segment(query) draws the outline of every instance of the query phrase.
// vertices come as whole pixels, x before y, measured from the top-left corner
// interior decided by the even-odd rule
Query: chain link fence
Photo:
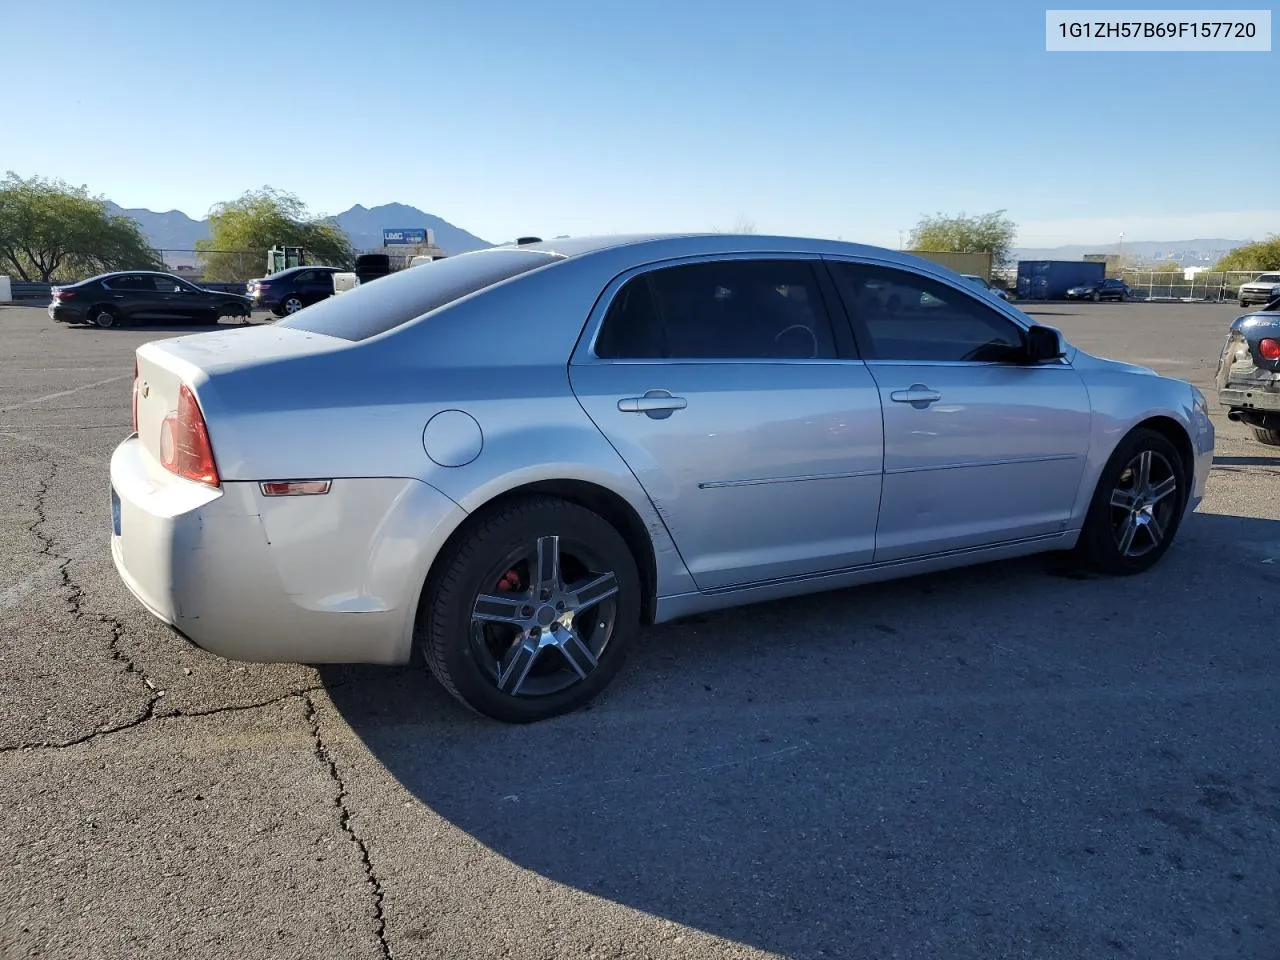
[[[243,283],[263,276],[266,271],[266,259],[262,251],[250,250],[221,250],[199,251],[192,249],[160,249],[158,253],[169,271],[193,282],[213,281],[227,283]]]
[[[1237,300],[1240,285],[1256,278],[1263,271],[1195,271],[1189,278],[1184,270],[1171,271],[1163,270],[1124,269],[1121,273],[1121,278],[1129,287],[1134,299],[1225,302]]]

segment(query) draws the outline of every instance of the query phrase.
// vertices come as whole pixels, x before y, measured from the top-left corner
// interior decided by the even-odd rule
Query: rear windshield
[[[465,296],[510,278],[551,263],[562,258],[545,252],[511,249],[469,253],[406,269],[369,281],[349,291],[330,297],[280,321],[276,325],[354,341],[361,341],[386,332]]]

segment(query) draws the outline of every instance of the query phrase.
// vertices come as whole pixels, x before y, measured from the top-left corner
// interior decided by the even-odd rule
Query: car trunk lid
[[[179,412],[184,387],[189,391],[206,419],[216,459],[220,426],[217,413],[217,380],[228,373],[352,347],[347,341],[304,331],[265,325],[149,342],[136,350],[135,403],[135,428],[144,447],[158,465],[162,460],[162,441],[165,418]]]

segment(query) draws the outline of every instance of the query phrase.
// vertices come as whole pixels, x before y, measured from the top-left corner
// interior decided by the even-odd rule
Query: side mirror
[[[1060,332],[1056,329],[1048,326],[1034,325],[1028,329],[1026,343],[1027,361],[1033,363],[1040,363],[1055,360],[1065,356],[1066,351]]]

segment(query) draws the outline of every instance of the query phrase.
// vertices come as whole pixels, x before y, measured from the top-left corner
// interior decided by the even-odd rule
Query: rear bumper
[[[1255,410],[1268,413],[1280,412],[1280,391],[1268,389],[1261,383],[1255,386],[1243,386],[1230,383],[1218,391],[1219,405],[1238,410]]]
[[[50,304],[47,309],[50,319],[56,322],[67,323],[79,323],[85,321],[85,316],[81,309],[68,306],[62,306]]]
[[[135,436],[118,446],[111,460],[111,484],[119,499],[120,533],[111,532],[111,554],[123,583],[149,612],[207,651],[234,660],[312,663],[407,663],[419,594],[432,558],[465,514],[454,502],[423,482],[403,479],[336,479],[329,495],[267,499],[253,482],[226,482],[217,490],[163,474]]]

